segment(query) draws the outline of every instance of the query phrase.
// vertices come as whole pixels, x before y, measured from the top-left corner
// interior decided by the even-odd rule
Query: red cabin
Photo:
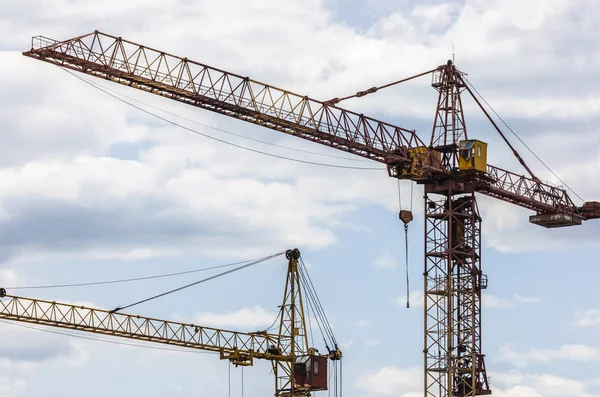
[[[295,383],[297,388],[309,388],[313,391],[322,391],[327,390],[327,382],[328,378],[327,373],[327,356],[309,355],[304,356],[299,356],[295,358],[294,369]]]

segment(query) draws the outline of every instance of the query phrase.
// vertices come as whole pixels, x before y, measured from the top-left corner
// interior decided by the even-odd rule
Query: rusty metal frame
[[[541,213],[550,213],[561,212],[579,215],[582,219],[586,218],[581,208],[577,208],[565,190],[561,188],[540,182],[524,176],[496,167],[488,165],[485,177],[475,182],[477,191],[483,194]]]
[[[241,76],[131,42],[97,31],[61,42],[38,35],[32,39],[32,49],[23,55],[125,85],[283,132],[381,162],[394,162],[405,161],[408,157],[407,148],[425,145],[413,131],[379,121],[363,115],[334,106]]]
[[[414,180],[425,185],[426,196],[425,277],[425,395],[451,397],[489,394],[481,346],[481,291],[486,284],[480,268],[480,222],[474,193],[478,192],[544,214],[569,214],[564,226],[600,217],[600,203],[591,202],[577,208],[564,189],[542,183],[535,177],[474,95],[475,100],[526,169],[530,172],[531,178],[491,166],[484,172],[460,172],[457,168],[457,145],[459,140],[468,138],[462,107],[461,92],[465,89],[471,93],[464,75],[449,61],[434,72],[432,84],[439,94],[430,145],[426,146],[413,131],[392,125],[333,105],[336,101],[322,102],[265,84],[254,80],[156,50],[113,36],[95,32],[60,42],[40,36],[33,38],[31,51],[23,52],[26,56],[262,126],[386,164],[391,177]],[[441,164],[432,160],[434,150],[442,154]],[[434,194],[442,195],[441,201],[428,198]],[[463,248],[468,240],[472,249],[466,253]],[[293,364],[286,374],[293,380]],[[452,236],[456,227],[461,228],[461,233]],[[460,236],[462,247],[455,241]]]
[[[425,300],[424,312],[425,318],[424,362],[425,380],[424,388],[426,397],[463,397],[490,394],[484,363],[484,356],[481,352],[481,291],[487,287],[487,280],[481,270],[481,222],[474,192],[467,193],[447,191],[436,199],[425,196],[425,278],[424,282]]]
[[[432,85],[438,93],[438,98],[435,117],[431,136],[430,147],[440,152],[442,155],[441,163],[444,168],[449,170],[457,168],[457,145],[460,140],[468,139],[467,132],[462,105],[461,92],[465,87],[460,76],[461,72],[449,61],[448,64],[440,66],[432,75]]]
[[[414,148],[427,147],[414,131],[400,127],[244,77],[97,31],[60,42],[40,35],[32,38],[32,48],[22,54],[29,57],[195,106],[259,125],[386,164],[392,177],[402,178],[401,168],[412,165],[415,157],[419,157],[423,170],[422,182],[441,182],[459,177],[451,174],[456,166],[451,150],[443,153],[442,166],[429,164],[431,153],[410,153]],[[574,206],[566,191],[489,165],[487,174],[472,174],[467,178],[479,192],[541,213],[563,212],[590,219],[582,209]],[[433,85],[439,93],[436,117],[432,134],[432,146],[442,147],[455,145],[458,139],[467,138],[460,93],[465,86],[462,73],[453,65],[446,64],[439,67],[434,75]]]

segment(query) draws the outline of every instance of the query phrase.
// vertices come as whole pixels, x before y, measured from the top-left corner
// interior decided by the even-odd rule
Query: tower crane
[[[277,334],[265,331],[249,332],[239,332],[121,313],[116,310],[106,310],[58,302],[8,295],[5,288],[0,288],[0,319],[41,325],[138,340],[206,351],[218,352],[221,359],[225,359],[237,366],[252,366],[255,359],[271,361],[275,380],[275,397],[311,396],[311,392],[328,390],[328,359],[338,362],[343,356],[334,339],[332,347],[326,346],[327,354],[321,354],[313,347],[309,347],[302,290],[310,287],[304,280],[309,276],[299,268],[300,250],[286,250],[288,264],[283,302],[280,308],[278,330]],[[309,289],[309,299],[316,291]]]
[[[534,211],[529,222],[548,228],[580,225],[583,221],[600,218],[600,202],[585,202],[582,206],[575,205],[565,189],[539,181],[476,97],[465,76],[452,61],[402,81],[429,74],[438,97],[431,137],[427,145],[413,130],[396,126],[337,106],[343,98],[321,101],[297,94],[236,74],[215,68],[94,30],[94,32],[59,42],[40,35],[33,38],[31,49],[22,54],[29,57],[221,114],[262,126],[385,164],[390,177],[413,181],[424,186],[425,250],[424,273],[424,396],[429,397],[461,397],[491,394],[481,347],[481,297],[488,280],[481,270],[481,220],[476,198],[476,192]],[[527,176],[487,164],[487,143],[468,137],[461,95],[469,93],[527,172]],[[400,211],[400,219],[407,224],[412,218],[412,212]],[[358,97],[377,92],[378,86],[353,95]]]

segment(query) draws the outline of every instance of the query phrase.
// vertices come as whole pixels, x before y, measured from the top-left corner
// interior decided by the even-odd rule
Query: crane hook
[[[408,225],[413,219],[413,215],[411,211],[405,210],[400,210],[399,216],[400,220],[404,223],[405,239],[405,251],[406,273],[406,284],[407,288],[406,295],[407,299],[406,304],[406,308],[410,308],[409,297],[410,289],[409,276],[409,272],[408,241]]]

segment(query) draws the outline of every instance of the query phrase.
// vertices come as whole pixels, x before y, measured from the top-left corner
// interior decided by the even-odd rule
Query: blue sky
[[[349,397],[412,397],[421,395],[423,314],[419,302],[423,260],[422,191],[415,186],[409,238],[412,308],[404,308],[404,235],[399,221],[397,184],[382,172],[323,168],[270,158],[216,143],[156,120],[98,91],[57,68],[21,56],[35,34],[64,40],[96,29],[323,100],[393,81],[438,66],[451,56],[454,42],[457,65],[526,143],[585,200],[600,200],[599,101],[597,82],[600,76],[599,1],[479,0],[440,2],[326,0],[245,2],[132,0],[125,3],[109,0],[91,7],[84,0],[27,0],[0,3],[0,84],[2,88],[0,169],[0,286],[74,283],[175,272],[263,256],[294,247],[300,248],[344,352],[344,393]],[[484,306],[484,351],[495,397],[600,397],[600,345],[597,340],[600,314],[597,286],[600,223],[562,230],[546,230],[527,223],[530,212],[482,197],[484,268],[490,279]],[[228,364],[211,355],[160,351],[78,339],[0,323],[0,395],[10,397],[61,396],[99,396],[228,395]],[[187,319],[230,329],[251,330],[271,324],[281,299],[286,262],[279,259],[131,309],[134,313],[166,319]],[[192,121],[295,148],[339,157],[338,152],[217,115],[99,82],[102,86],[188,119],[183,125],[253,148],[307,160],[355,166],[355,162],[294,152],[230,136]],[[343,106],[414,130],[427,141],[437,96],[426,78],[346,102]],[[186,277],[110,286],[21,291],[23,295],[111,308],[193,281]],[[524,172],[472,103],[465,103],[469,135],[488,142],[490,162],[504,168]],[[268,362],[244,370],[245,395],[273,392]],[[509,134],[526,161],[542,179],[557,183],[553,176]],[[232,396],[241,396],[241,369],[231,369]],[[405,208],[410,201],[410,185],[405,182],[400,187]]]

